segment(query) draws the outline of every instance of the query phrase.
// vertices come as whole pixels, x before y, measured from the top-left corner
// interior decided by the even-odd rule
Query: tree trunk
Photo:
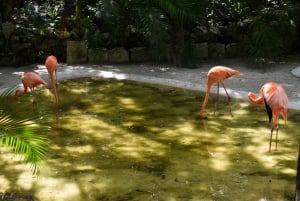
[[[299,142],[298,156],[297,169],[296,184],[295,200],[296,201],[300,201],[300,144]]]
[[[7,21],[11,21],[11,16],[14,8],[17,2],[16,0],[0,0],[0,6],[1,10],[0,17],[0,24],[2,24],[2,23]]]
[[[174,65],[177,67],[182,65],[182,54],[184,46],[184,29],[182,24],[180,23],[177,24],[176,21],[173,25],[173,31],[171,45],[171,57],[173,65]]]

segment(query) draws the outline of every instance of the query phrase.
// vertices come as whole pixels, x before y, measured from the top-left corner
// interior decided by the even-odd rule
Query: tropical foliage
[[[170,47],[170,61],[175,65],[182,65],[190,60],[191,42],[221,42],[225,45],[234,42],[242,44],[245,57],[273,59],[281,55],[290,53],[294,51],[300,51],[299,43],[300,33],[300,5],[294,0],[275,0],[269,1],[235,0],[157,0],[142,1],[136,0],[53,0],[46,1],[36,0],[29,1],[8,1],[2,5],[2,10],[7,11],[2,14],[2,20],[11,16],[21,29],[28,30],[42,34],[55,34],[67,29],[71,34],[73,40],[85,40],[90,48],[110,48],[123,46],[126,50],[132,47],[149,46],[157,55],[155,59],[159,60],[166,46]],[[10,14],[8,8],[15,8]]]
[[[11,150],[18,155],[22,156],[23,159],[31,164],[32,172],[34,174],[39,174],[39,169],[38,164],[41,160],[45,158],[47,149],[48,141],[46,135],[48,129],[42,126],[38,125],[36,121],[42,116],[40,115],[34,115],[32,116],[29,112],[27,117],[19,118],[18,115],[21,109],[19,108],[14,111],[13,110],[9,110],[5,107],[8,103],[7,102],[11,97],[16,88],[12,87],[4,91],[0,96],[0,103],[1,107],[0,114],[0,146],[5,146]]]

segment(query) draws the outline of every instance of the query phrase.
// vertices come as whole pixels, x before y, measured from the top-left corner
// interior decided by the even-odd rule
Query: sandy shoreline
[[[58,80],[80,77],[94,76],[119,79],[125,79],[149,83],[154,83],[200,91],[206,91],[206,76],[207,72],[212,66],[219,65],[224,65],[241,71],[243,75],[232,77],[225,81],[225,85],[231,97],[241,99],[248,100],[247,94],[250,91],[258,93],[261,86],[266,82],[271,80],[279,83],[284,87],[287,92],[289,100],[288,108],[300,110],[300,85],[299,78],[291,73],[292,70],[298,69],[300,63],[294,62],[275,64],[267,72],[263,72],[257,69],[251,69],[246,67],[242,62],[232,61],[218,62],[218,64],[202,64],[197,68],[193,69],[183,68],[179,68],[164,66],[158,66],[142,64],[128,65],[94,65],[90,64],[78,65],[67,65],[60,62],[57,74]],[[47,82],[49,81],[47,72],[45,66],[41,64],[39,65],[33,65],[16,68],[14,67],[0,67],[0,88],[1,90],[14,85],[20,84],[20,76],[23,72],[34,71],[41,75]],[[211,93],[215,93],[215,87],[214,86]],[[223,90],[219,91],[224,94]]]

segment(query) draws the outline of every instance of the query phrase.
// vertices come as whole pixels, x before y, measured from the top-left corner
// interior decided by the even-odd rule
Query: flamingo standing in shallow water
[[[23,84],[24,88],[23,90],[19,89],[15,92],[15,96],[14,97],[17,102],[18,100],[18,95],[21,94],[26,94],[27,92],[27,88],[29,87],[32,93],[33,97],[33,103],[35,102],[34,97],[34,88],[39,85],[47,85],[47,83],[37,74],[33,72],[25,72],[21,77],[21,81]]]
[[[54,93],[56,106],[58,106],[59,102],[57,91],[57,85],[56,81],[57,75],[56,76],[57,68],[58,64],[57,59],[55,56],[51,55],[46,58],[45,65],[47,69],[51,83],[53,92]],[[55,80],[54,77],[54,73],[55,75]]]
[[[203,118],[203,114],[207,103],[208,102],[211,86],[215,83],[217,83],[217,97],[215,105],[215,108],[214,115],[219,101],[219,84],[221,83],[225,91],[228,98],[228,104],[230,101],[230,97],[227,92],[227,91],[223,82],[228,78],[232,76],[241,74],[240,71],[236,70],[223,66],[215,66],[210,69],[207,74],[207,87],[205,96],[200,113],[200,117]],[[231,110],[230,108],[230,112],[232,116]]]
[[[276,149],[274,150],[277,150],[277,145],[279,125],[279,115],[282,115],[286,125],[287,117],[287,112],[288,98],[286,92],[283,87],[279,84],[274,82],[266,82],[268,83],[264,84],[260,90],[260,97],[256,97],[255,93],[249,92],[248,94],[249,100],[255,104],[261,106],[265,106],[268,114],[269,120],[271,124],[271,129],[269,147],[269,152],[271,152],[271,146],[273,130],[276,129]]]

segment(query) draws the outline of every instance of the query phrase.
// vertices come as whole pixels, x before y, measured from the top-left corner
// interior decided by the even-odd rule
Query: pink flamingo
[[[55,103],[57,107],[59,103],[59,100],[57,92],[57,86],[56,81],[57,79],[54,79],[54,73],[56,78],[57,67],[58,65],[57,58],[55,56],[51,55],[46,58],[45,65],[47,69],[51,83],[53,91],[55,98]]]
[[[271,129],[269,147],[269,152],[271,152],[271,146],[273,130],[276,129],[276,149],[274,150],[277,150],[277,146],[279,125],[279,115],[282,115],[286,125],[287,117],[287,112],[288,98],[286,92],[282,86],[280,84],[270,81],[263,85],[260,90],[260,97],[256,97],[255,93],[249,92],[248,94],[249,100],[253,103],[260,106],[265,106],[268,114],[269,120],[271,124]]]
[[[223,82],[228,78],[232,76],[241,74],[240,71],[236,70],[223,66],[215,66],[210,69],[207,74],[207,87],[205,96],[200,113],[200,118],[203,118],[203,114],[208,101],[211,87],[214,83],[217,83],[217,99],[215,103],[215,108],[214,115],[219,101],[219,84],[221,83],[225,91],[228,98],[228,104],[230,101],[230,97],[227,92],[227,91]],[[230,112],[232,116],[231,110],[230,108]]]
[[[29,87],[32,93],[33,97],[34,98],[34,88],[39,85],[47,85],[47,83],[37,74],[33,72],[25,72],[21,77],[21,81],[23,84],[24,88],[23,90],[19,89],[15,92],[15,96],[14,97],[17,102],[19,98],[18,95],[21,94],[26,94],[27,92],[27,88]],[[33,98],[33,104],[35,101]]]

